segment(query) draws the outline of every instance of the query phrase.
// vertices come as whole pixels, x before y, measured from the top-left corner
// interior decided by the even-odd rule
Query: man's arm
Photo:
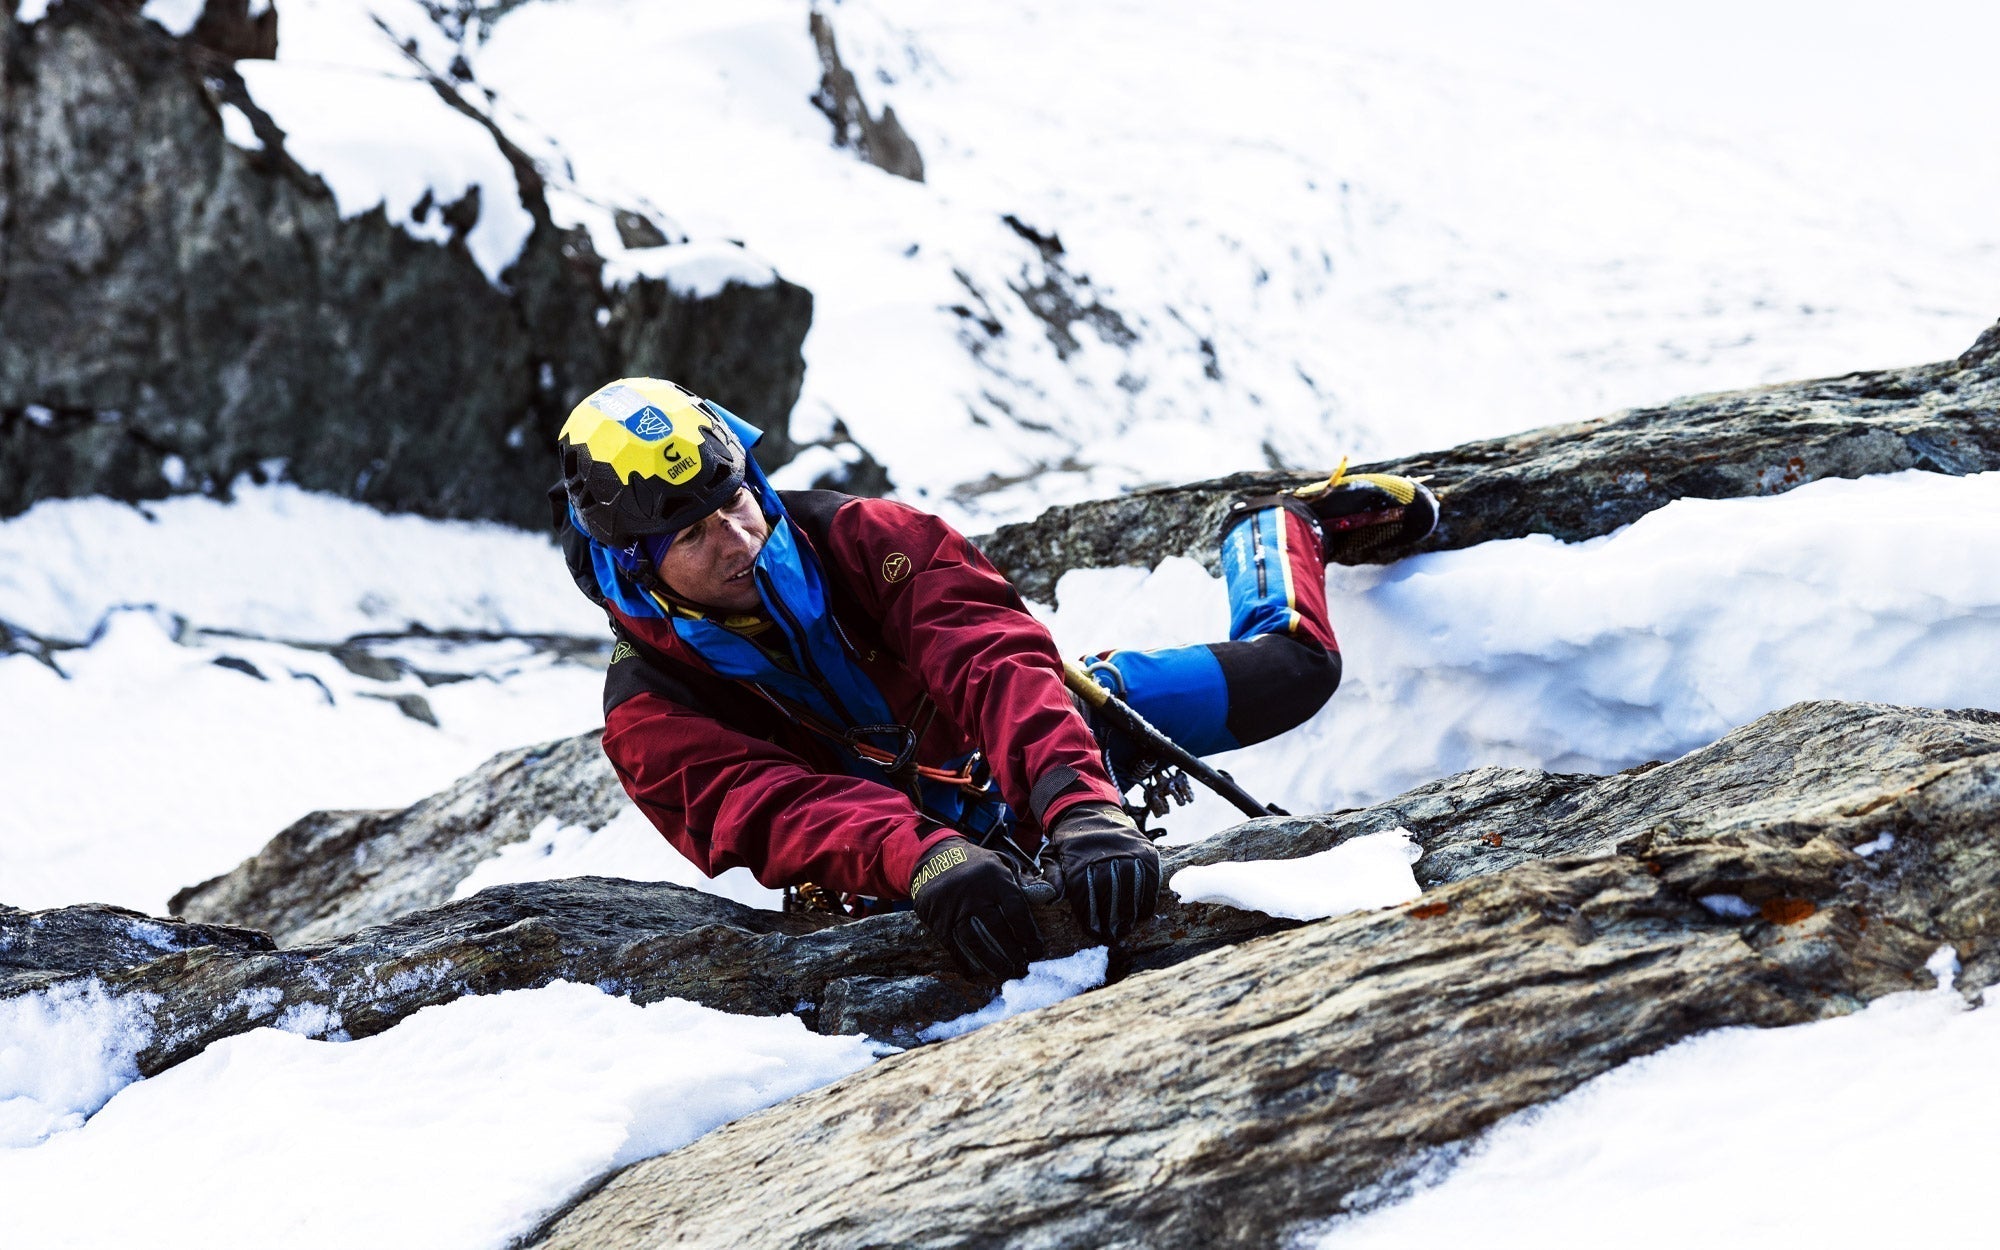
[[[779,887],[810,881],[836,891],[891,898],[905,897],[919,856],[950,832],[920,817],[907,796],[862,778],[816,772],[793,753],[682,705],[660,693],[645,690],[607,710],[603,747],[630,798],[676,848],[711,878],[732,867],[745,866],[766,886]]]
[[[1014,810],[1048,827],[1076,802],[1120,800],[1104,770],[1096,742],[1063,684],[1061,658],[1047,629],[1031,616],[1013,588],[980,552],[940,518],[900,504],[864,498],[842,506],[831,522],[831,558],[840,561],[856,591],[878,620],[885,640],[919,676],[935,702],[982,744],[1004,798]]]

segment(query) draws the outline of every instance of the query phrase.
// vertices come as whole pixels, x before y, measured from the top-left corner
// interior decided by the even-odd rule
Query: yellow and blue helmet
[[[644,540],[673,534],[727,504],[745,480],[747,453],[741,440],[711,404],[667,380],[629,377],[611,382],[592,393],[572,410],[558,435],[564,486],[576,518],[590,538],[611,548],[627,548]]]

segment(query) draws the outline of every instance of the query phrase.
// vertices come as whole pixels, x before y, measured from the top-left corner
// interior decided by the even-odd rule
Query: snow
[[[1406,559],[1391,566],[1331,570],[1328,596],[1345,663],[1341,687],[1327,707],[1298,731],[1213,760],[1258,797],[1295,811],[1331,810],[1375,802],[1437,777],[1484,764],[1604,773],[1688,752],[1765,713],[1804,699],[1834,698],[1944,707],[2000,707],[2000,671],[1989,660],[2000,648],[2000,473],[1960,478],[1913,471],[1858,480],[1820,480],[1775,497],[1676,501],[1612,535],[1570,545],[1540,535]],[[1228,612],[1222,586],[1191,561],[1170,558],[1152,573],[1132,569],[1071,572],[1057,584],[1059,608],[1045,617],[1066,654],[1201,642],[1225,636]],[[1177,840],[1212,832],[1240,819],[1231,807],[1197,789],[1196,805],[1166,819]]]
[[[1699,896],[1696,901],[1711,913],[1721,918],[1739,920],[1756,919],[1760,910],[1738,895],[1727,893],[1713,893]]]
[[[607,271],[612,282],[642,276],[666,281],[678,294],[695,299],[711,299],[732,283],[748,286],[768,286],[778,279],[774,269],[739,245],[725,242],[697,241],[655,248],[625,250],[622,260]]]
[[[998,996],[980,1010],[930,1026],[919,1033],[920,1040],[934,1042],[959,1037],[991,1023],[1054,1004],[1104,984],[1108,968],[1108,947],[1087,948],[1066,957],[1030,963],[1027,976],[1005,982]]]
[[[206,5],[206,0],[147,0],[141,11],[142,16],[157,23],[173,35],[183,36],[189,33],[201,17]]]
[[[222,119],[225,137],[231,144],[249,151],[262,151],[264,144],[256,134],[250,118],[238,106],[224,101],[218,107]],[[181,482],[170,477],[170,484],[178,489]]]
[[[1502,1248],[1607,1244],[1664,1250],[1689,1244],[1947,1245],[1983,1243],[1987,1219],[1975,1207],[1941,1197],[1984,1193],[2000,1143],[2000,1084],[1991,1079],[1992,1056],[2000,1045],[2000,1013],[1992,1000],[1973,1010],[1941,974],[1939,990],[1888,996],[1849,1016],[1780,1030],[1729,1029],[1703,1034],[1600,1076],[1560,1100],[1502,1121],[1458,1160],[1449,1152],[1433,1160],[1433,1181],[1406,1201],[1340,1222],[1299,1244],[1337,1250],[1434,1245],[1475,1245]]]
[[[67,680],[25,655],[0,657],[0,787],[10,798],[0,809],[0,875],[7,904],[33,909],[91,900],[160,914],[172,892],[233,867],[288,824],[315,809],[400,808],[442,789],[499,751],[601,727],[601,671],[519,649],[509,661],[496,656],[471,679],[427,688],[414,676],[383,683],[356,677],[328,653],[235,639],[177,645],[167,624],[148,612],[114,614],[90,648],[59,653]],[[422,694],[439,721],[437,729],[407,717],[381,695]],[[254,665],[266,680],[214,663],[225,656]]]
[[[795,1017],[740,1018],[673,998],[641,1007],[589,986],[561,983],[425,1008],[379,1036],[341,1044],[265,1029],[230,1038],[158,1076],[129,1085],[83,1126],[28,1149],[0,1152],[0,1192],[7,1193],[8,1244],[60,1247],[342,1247],[364,1244],[493,1250],[531,1229],[540,1217],[606,1171],[685,1143],[725,1122],[859,1070],[878,1054],[863,1038],[811,1035]]]
[[[523,841],[507,845],[478,865],[455,889],[453,899],[467,898],[487,887],[502,884],[590,876],[669,882],[721,896],[753,907],[782,910],[783,891],[761,886],[746,867],[731,868],[711,880],[678,852],[636,808],[627,808],[600,829],[561,825],[553,818],[545,820]]]
[[[382,207],[389,221],[419,239],[443,243],[452,237],[442,211],[477,188],[480,214],[464,241],[477,265],[494,283],[518,255],[533,228],[512,168],[489,131],[445,102],[377,21],[404,37],[424,31],[433,50],[443,39],[416,0],[283,0],[280,6],[280,42],[276,61],[244,60],[236,65],[253,99],[286,132],[286,152],[326,182],[344,218]]]
[[[490,523],[440,523],[409,515],[387,515],[347,500],[282,484],[259,486],[238,482],[231,502],[189,495],[135,507],[99,498],[44,501],[0,524],[0,620],[50,639],[87,641],[113,607],[146,604],[200,625],[299,641],[338,641],[356,634],[410,629],[602,635],[605,619],[575,588],[553,543],[545,537]]]
[[[151,1042],[150,1004],[144,996],[114,996],[94,978],[0,1001],[0,1152],[36,1145],[51,1135],[75,1129],[123,1087],[137,1078],[136,1056]]]
[[[1316,920],[1359,910],[1391,906],[1412,900],[1422,893],[1410,868],[1423,854],[1406,829],[1399,828],[1352,838],[1326,851],[1291,859],[1218,863],[1187,868],[1174,874],[1167,887],[1184,902],[1220,904],[1282,918]]]
[[[619,0],[517,6],[468,35],[459,47],[500,120],[552,177],[559,221],[585,225],[614,269],[644,255],[619,246],[609,205],[669,206],[676,228],[698,239],[741,239],[816,297],[800,428],[844,421],[910,497],[975,530],[1065,499],[1281,461],[1301,465],[1443,445],[1686,393],[1956,355],[1991,318],[2000,242],[1987,207],[2000,189],[2000,155],[1978,142],[1984,48],[2000,37],[2000,13],[1964,0],[1894,21],[1788,0],[1747,19],[1711,0],[1682,15],[1542,0],[1498,11],[1466,0],[1399,6],[1024,3],[943,9],[913,0],[854,0],[824,9],[873,109],[892,104],[926,157],[926,184],[890,177],[829,146],[830,125],[807,103],[820,78],[798,0],[658,6]],[[1022,293],[1058,276],[1006,217],[1061,240],[1071,296],[1115,311],[1131,337],[1076,321],[1061,350]]]
[[[413,628],[605,638],[604,618],[571,584],[557,549],[544,538],[495,525],[394,516],[291,486],[237,484],[232,502],[189,496],[136,508],[100,499],[46,501],[0,524],[0,620],[54,640],[91,644],[56,654],[59,674],[26,655],[0,656],[0,790],[0,876],[7,904],[32,909],[95,900],[159,914],[174,891],[231,868],[291,822],[315,809],[401,808],[446,787],[499,751],[601,727],[601,669],[562,661],[524,641],[417,638],[368,644],[368,654],[470,679],[431,686],[412,673],[387,682],[357,676],[326,650],[295,646]],[[634,813],[600,831],[549,829],[547,842],[519,845],[475,874],[475,885],[588,873],[680,882],[763,907],[779,898],[739,871],[708,883]],[[420,695],[440,723],[435,728],[405,716],[389,699]],[[224,659],[253,667],[262,678],[216,663]]]
[[[1856,845],[1853,849],[1856,855],[1867,858],[1881,852],[1893,849],[1896,841],[1894,833],[1886,830],[1865,844]]]
[[[841,471],[849,462],[833,449],[825,446],[811,446],[802,449],[797,456],[770,476],[774,487],[780,490],[808,490],[824,475]]]

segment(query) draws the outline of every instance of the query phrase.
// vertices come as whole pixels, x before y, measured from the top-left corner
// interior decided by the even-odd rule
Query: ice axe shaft
[[[1252,818],[1290,814],[1275,806],[1261,803],[1226,775],[1208,765],[1181,747],[1145,719],[1142,715],[1099,682],[1081,665],[1071,660],[1064,660],[1064,683],[1089,705],[1108,716],[1152,752],[1162,757],[1228,801],[1240,811]]]

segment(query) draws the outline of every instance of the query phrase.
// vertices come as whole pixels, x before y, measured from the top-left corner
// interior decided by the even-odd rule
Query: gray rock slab
[[[796,1012],[816,1028],[910,1042],[921,1027],[983,1002],[994,988],[961,979],[908,912],[853,921],[764,911],[672,885],[585,878],[504,886],[352,931],[327,922],[328,937],[280,948],[245,927],[151,920],[112,908],[75,908],[0,915],[0,947],[37,951],[0,983],[0,994],[26,992],[85,975],[158,998],[155,1044],[141,1060],[155,1071],[291,1006],[353,1037],[385,1029],[414,1010],[465,994],[538,986],[560,978],[604,985],[644,1002],[671,995],[751,1015]],[[1992,715],[1825,702],[1795,705],[1672,763],[1606,778],[1552,776],[1505,769],[1481,769],[1420,788],[1372,809],[1296,820],[1256,822],[1166,856],[1166,872],[1222,859],[1290,859],[1365,833],[1406,825],[1429,849],[1418,870],[1428,885],[1445,886],[1556,859],[1649,856],[1661,863],[1682,844],[1738,845],[1754,830],[1821,821],[1854,821],[1872,837],[1895,830],[1897,798],[1966,762],[2000,758],[2000,730]],[[1158,914],[1112,955],[1112,980],[1184,964],[1199,956],[1297,926],[1296,922],[1223,906],[1184,903],[1167,893]],[[349,813],[300,834],[302,898],[326,864],[361,862],[376,818]],[[1785,907],[1810,886],[1774,869],[1748,876],[1734,863],[1710,873],[1700,892],[1737,894],[1750,908]],[[1061,904],[1037,912],[1053,955],[1069,954],[1086,944]],[[1970,938],[1960,947],[1969,985],[2000,974],[2000,953]],[[285,890],[286,862],[272,856],[230,890]],[[491,814],[467,785],[448,803]]]
[[[320,942],[449,901],[458,885],[481,863],[507,845],[524,840],[545,818],[598,829],[629,805],[599,745],[599,731],[571,738],[502,752],[447,789],[400,811],[320,811],[300,819],[231,871],[180,891],[169,901],[169,910],[184,919],[260,930],[286,946]]]
[[[1415,550],[1443,550],[1538,533],[1574,541],[1606,534],[1677,498],[1727,498],[1778,493],[1820,478],[1849,478],[1913,468],[1964,475],[2000,467],[2000,324],[1994,325],[1962,356],[1941,363],[1688,397],[1573,425],[1555,426],[1359,467],[1355,470],[1426,476],[1444,498],[1438,530]],[[1226,508],[1237,496],[1299,486],[1325,477],[1332,466],[1316,473],[1252,473],[1049,509],[1033,521],[1007,525],[977,542],[1025,596],[1052,603],[1056,581],[1069,569],[1154,565],[1169,555],[1187,556],[1217,569],[1217,537]]]
[[[1882,994],[1934,985],[1923,964],[1942,942],[1958,947],[1967,993],[1994,981],[2000,933],[2000,761],[1987,719],[1817,704],[1741,730],[1697,764],[1732,778],[1684,821],[1669,790],[1649,809],[1623,780],[1631,821],[1603,816],[1603,846],[1450,880],[1411,905],[1357,913],[1227,947],[930,1048],[909,1052],[622,1171],[529,1239],[545,1247],[764,1246],[1268,1247],[1326,1218],[1373,1204],[1504,1116],[1554,1099],[1606,1070],[1709,1028],[1797,1024],[1849,1012]],[[1807,741],[1840,750],[1842,784],[1823,796],[1801,782],[1835,757],[1801,765],[1792,752]],[[1697,900],[1724,891],[1753,902],[1751,919],[1725,920]],[[1845,723],[1845,736],[1781,732],[1821,718]],[[1895,844],[1866,858],[1855,851],[1890,830]]]

